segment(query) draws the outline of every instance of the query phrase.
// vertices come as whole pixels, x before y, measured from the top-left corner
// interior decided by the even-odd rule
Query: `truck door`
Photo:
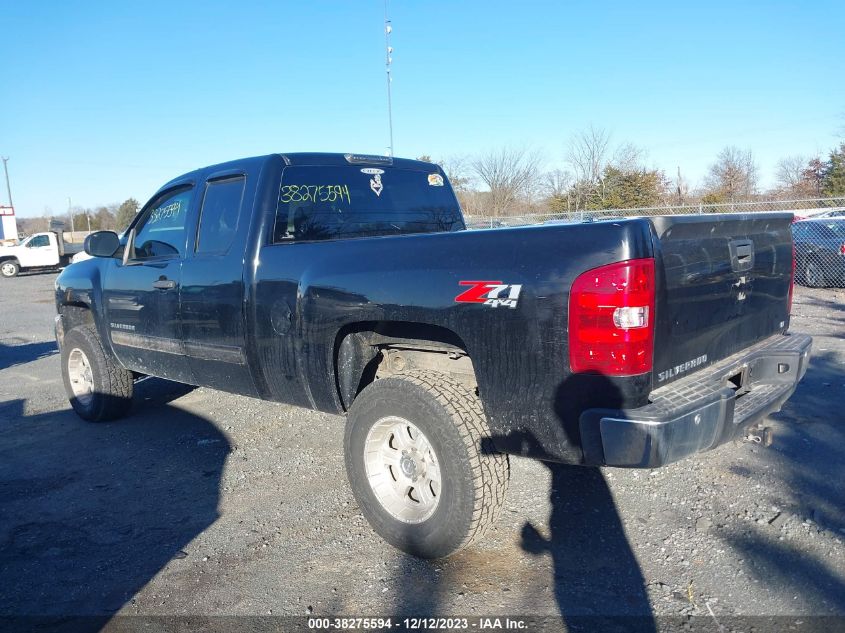
[[[33,235],[29,240],[24,243],[25,250],[22,255],[20,261],[21,267],[42,267],[53,266],[58,263],[58,249],[55,236],[47,233]]]
[[[187,383],[195,383],[182,345],[179,316],[179,290],[183,260],[186,252],[187,232],[194,190],[189,183],[170,189],[156,196],[142,210],[139,219],[130,233],[124,262],[116,260],[107,270],[103,284],[105,322],[116,355],[127,368],[143,373]]]
[[[255,178],[248,181],[244,172],[228,170],[208,176],[201,193],[198,227],[189,240],[189,252],[183,264],[180,295],[183,344],[196,384],[246,395],[258,395],[247,364],[245,345],[244,282],[244,249],[252,211],[248,202],[254,199]]]

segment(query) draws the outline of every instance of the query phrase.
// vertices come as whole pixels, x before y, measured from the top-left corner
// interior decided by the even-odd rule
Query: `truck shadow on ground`
[[[425,615],[456,615],[454,597],[481,587],[470,578],[497,579],[484,585],[493,600],[504,584],[509,592],[529,586],[536,596],[523,604],[517,616],[542,616],[543,599],[539,594],[547,586],[553,591],[561,625],[568,630],[591,630],[652,632],[657,630],[640,565],[628,541],[614,498],[600,469],[543,461],[551,476],[549,499],[551,510],[547,525],[537,526],[526,520],[520,531],[519,547],[529,560],[515,560],[512,555],[472,548],[445,560],[431,562],[405,557],[402,577],[407,584],[397,593],[402,597],[393,610],[404,614]],[[577,420],[570,419],[574,412],[588,406],[594,396],[606,407],[619,407],[623,398],[617,388],[604,376],[594,375],[586,386],[580,376],[562,382],[555,395],[555,407],[562,426],[569,438],[577,442]],[[482,440],[482,452],[492,451],[494,445],[520,447],[522,455],[543,455],[543,449],[535,436],[527,431],[515,431],[505,435]],[[537,575],[534,557],[550,557],[552,577]],[[448,613],[440,613],[444,601],[449,603]],[[479,614],[501,613],[502,609],[491,608],[489,613]],[[557,630],[560,624],[552,624],[548,630]]]
[[[444,561],[427,562],[404,557],[403,588],[394,610],[417,615],[456,615],[456,594],[485,590],[494,606],[503,587],[534,587],[537,603],[522,602],[523,614],[540,614],[544,601],[540,594],[546,586],[553,589],[561,621],[568,629],[657,631],[641,567],[625,535],[623,522],[601,470],[543,462],[552,475],[549,496],[551,511],[547,526],[525,522],[520,533],[520,548],[526,555],[551,558],[552,578],[536,570],[547,566],[526,564],[517,553],[475,547]],[[807,554],[807,539],[841,531],[845,520],[845,436],[839,394],[845,384],[840,353],[818,350],[802,383],[782,411],[769,417],[776,434],[772,449],[748,447],[758,456],[735,469],[751,479],[775,477],[779,483],[763,488],[764,507],[777,506],[792,517],[792,532],[755,524],[731,522],[717,532],[718,538],[740,555],[743,571],[770,589],[796,600],[794,607],[817,615],[845,613],[845,579],[835,563],[839,552],[835,547],[825,556]],[[558,389],[558,414],[568,434],[577,430],[569,418],[569,410],[583,405],[583,388],[568,380]],[[541,453],[539,442],[529,433],[515,432],[494,441],[522,447],[524,453]],[[617,396],[608,380],[606,396]],[[491,613],[503,611],[491,606]]]
[[[549,538],[543,537],[529,521],[522,528],[522,549],[533,555],[549,554],[553,560],[555,597],[561,616],[570,629],[586,620],[594,627],[611,630],[625,618],[626,630],[654,631],[651,609],[641,569],[626,537],[622,523],[609,488],[600,470],[546,463],[552,475],[550,498],[552,511],[548,526]]]
[[[54,354],[58,352],[58,348],[55,341],[26,343],[19,345],[7,345],[0,342],[0,370],[28,363]]]
[[[527,520],[521,530],[521,549],[532,556],[551,556],[553,572],[552,585],[560,617],[568,630],[617,630],[650,632],[656,629],[642,571],[625,533],[623,521],[601,469],[568,465],[545,461],[551,477],[549,496],[551,511],[547,526],[536,526]],[[520,439],[524,446],[537,441],[529,434],[522,433]]]
[[[59,618],[57,628],[68,626],[75,631],[97,631],[162,569],[182,568],[189,573],[195,563],[189,543],[217,520],[221,475],[230,447],[226,438],[209,420],[167,403],[190,388],[152,379],[140,387],[139,399],[145,402],[126,419],[111,423],[86,423],[69,410],[24,415],[24,401],[9,401],[0,412],[0,559],[0,613],[5,617],[34,615]],[[70,623],[62,619],[71,616],[88,616]]]

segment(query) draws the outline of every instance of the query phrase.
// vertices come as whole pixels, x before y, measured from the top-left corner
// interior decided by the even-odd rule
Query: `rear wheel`
[[[468,389],[440,374],[425,372],[376,380],[358,395],[350,409],[345,438],[346,467],[352,490],[365,516],[375,531],[392,545],[411,554],[425,558],[445,557],[479,540],[497,518],[501,510],[509,478],[508,456],[493,451],[488,426],[478,397]]]
[[[807,286],[816,288],[826,286],[826,279],[824,271],[817,261],[813,260],[807,260],[804,267],[803,276],[805,282]]]
[[[134,386],[131,372],[122,368],[104,351],[94,326],[81,326],[69,330],[65,335],[62,346],[62,371],[65,388],[72,407],[81,418],[91,421],[102,421],[116,419],[124,416],[128,411],[131,403]]]
[[[0,273],[4,277],[9,278],[17,276],[19,272],[20,268],[18,262],[13,260],[7,260],[0,263]]]

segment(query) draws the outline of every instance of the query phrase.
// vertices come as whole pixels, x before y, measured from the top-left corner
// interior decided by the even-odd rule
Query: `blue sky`
[[[841,73],[845,2],[745,2],[714,0],[706,3],[662,2],[464,2],[391,0],[395,154],[401,156],[469,154],[507,144],[536,146],[544,151],[549,168],[562,166],[569,135],[592,124],[611,131],[615,143],[630,142],[647,150],[648,162],[674,176],[676,166],[695,185],[721,148],[731,144],[754,151],[764,184],[772,183],[776,162],[784,156],[828,151],[845,133],[845,82]],[[144,202],[164,181],[193,168],[242,156],[284,151],[352,151],[385,154],[388,143],[382,0],[239,2],[15,2],[2,2],[4,45],[0,106],[0,154],[8,157],[14,203],[20,216],[64,212],[69,195],[75,207],[108,204],[133,196]]]

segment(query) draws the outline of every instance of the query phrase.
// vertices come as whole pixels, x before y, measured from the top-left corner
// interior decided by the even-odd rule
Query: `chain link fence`
[[[796,216],[792,226],[796,257],[796,283],[809,287],[832,287],[845,285],[845,197],[792,200],[775,200],[735,203],[703,204],[625,209],[563,211],[551,213],[529,213],[494,217],[474,215],[465,217],[469,229],[484,229],[546,224],[565,224],[648,216],[733,213],[791,212]]]

